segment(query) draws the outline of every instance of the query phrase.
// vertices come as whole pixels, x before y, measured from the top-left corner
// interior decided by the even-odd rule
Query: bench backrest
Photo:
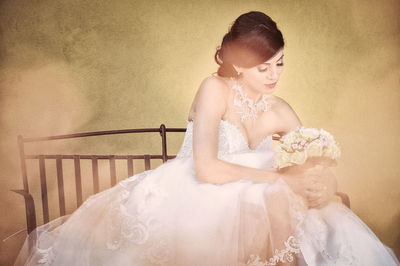
[[[167,132],[185,132],[187,128],[167,128],[162,123],[159,128],[126,129],[120,130],[99,131],[62,135],[32,138],[25,138],[19,135],[18,140],[23,188],[19,190],[11,190],[25,197],[27,225],[27,230],[29,234],[37,225],[37,216],[34,199],[30,190],[30,186],[28,183],[28,175],[27,160],[36,160],[38,164],[39,175],[40,179],[40,194],[43,223],[50,222],[48,187],[48,177],[46,174],[46,166],[51,160],[55,161],[56,169],[57,188],[58,196],[59,216],[63,216],[67,214],[66,209],[65,188],[64,183],[67,177],[64,176],[63,166],[66,160],[73,161],[76,199],[76,205],[77,209],[83,202],[82,187],[81,162],[88,159],[91,163],[93,194],[100,192],[99,179],[99,161],[104,160],[109,162],[109,174],[111,187],[117,184],[116,171],[116,161],[122,160],[126,162],[127,173],[129,177],[135,175],[133,160],[143,160],[144,164],[144,170],[151,170],[151,160],[162,160],[162,163],[168,160],[176,157],[176,155],[168,155],[167,150]],[[25,154],[25,144],[29,142],[36,142],[51,141],[63,139],[80,138],[104,135],[136,133],[152,133],[150,132],[158,133],[161,138],[161,154],[112,155],[72,154]],[[55,217],[54,212],[51,217]]]

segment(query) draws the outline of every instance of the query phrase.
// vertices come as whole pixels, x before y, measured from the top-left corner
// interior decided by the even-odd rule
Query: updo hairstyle
[[[278,50],[284,47],[284,40],[281,32],[277,27],[276,23],[267,15],[258,11],[250,11],[239,16],[230,27],[229,32],[224,35],[221,45],[217,47],[217,48],[214,58],[219,67],[217,73],[219,76],[228,77],[238,77],[237,73],[233,66],[233,64],[240,67],[248,68],[253,67],[266,61],[276,54]]]

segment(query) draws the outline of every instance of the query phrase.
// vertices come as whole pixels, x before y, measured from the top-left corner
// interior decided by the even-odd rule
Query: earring
[[[240,76],[241,72],[237,70],[235,66],[233,66],[234,69],[237,73],[237,77]]]

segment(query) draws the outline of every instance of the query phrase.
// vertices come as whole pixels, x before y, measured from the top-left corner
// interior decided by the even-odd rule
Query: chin
[[[267,87],[264,92],[268,94],[271,94],[275,92],[276,91],[276,87],[272,88],[269,88]]]

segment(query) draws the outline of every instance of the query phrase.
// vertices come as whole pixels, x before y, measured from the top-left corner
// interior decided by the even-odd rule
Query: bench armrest
[[[36,214],[35,209],[34,200],[31,194],[28,192],[24,190],[14,190],[14,189],[10,191],[12,191],[23,196],[25,201],[26,216],[27,224],[27,232],[28,234],[36,228]]]
[[[350,201],[349,197],[346,193],[342,192],[336,192],[335,195],[341,198],[342,203],[348,207],[349,209],[350,207]]]

